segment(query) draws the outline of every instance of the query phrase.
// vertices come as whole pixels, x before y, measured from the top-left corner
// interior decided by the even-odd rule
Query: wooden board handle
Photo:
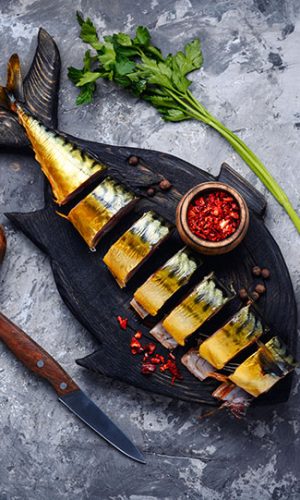
[[[63,369],[48,353],[23,331],[2,314],[0,312],[0,338],[22,363],[30,370],[48,381],[53,387],[58,395],[62,396],[80,388]]]
[[[255,188],[244,178],[240,175],[227,164],[223,162],[220,173],[218,177],[218,181],[226,183],[236,189],[243,196],[246,201],[248,205],[255,213],[261,217],[264,215],[266,208],[266,201],[263,195]]]

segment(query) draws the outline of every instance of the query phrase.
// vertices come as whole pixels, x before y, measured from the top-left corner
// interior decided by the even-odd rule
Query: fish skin
[[[171,311],[164,319],[162,323],[163,328],[181,345],[185,345],[185,339],[199,328],[207,320],[221,308],[230,298],[224,296],[220,288],[215,283],[212,274],[207,276],[194,288],[190,294]]]
[[[38,120],[25,111],[22,105],[18,103],[16,106],[16,110],[20,123],[23,127],[30,142],[36,158],[49,182],[51,186],[55,200],[58,205],[63,205],[71,200],[81,191],[96,178],[102,174],[106,168],[90,155],[77,147],[57,132],[46,127]]]
[[[199,355],[218,369],[222,369],[231,359],[244,349],[253,343],[263,334],[263,330],[261,322],[255,318],[254,314],[249,309],[251,305],[247,305],[239,310],[227,323],[214,333],[199,346]]]

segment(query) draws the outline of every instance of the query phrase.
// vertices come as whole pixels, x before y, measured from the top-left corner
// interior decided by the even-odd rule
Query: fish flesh
[[[235,402],[239,401],[244,400],[250,401],[252,399],[250,395],[242,389],[231,382],[224,382],[212,393],[213,397],[223,401],[230,401]]]
[[[162,344],[161,345],[170,350],[174,349],[178,346],[178,342],[162,327],[162,322],[158,322],[150,331],[150,334],[158,341]]]
[[[159,340],[159,337],[166,332],[171,337],[175,340],[176,344],[184,345],[186,338],[196,331],[199,328],[210,318],[224,306],[231,296],[218,284],[213,273],[211,273],[203,279],[182,302],[178,305],[158,324],[149,332]]]
[[[148,278],[146,282],[137,289],[131,302],[132,306],[143,319],[148,315],[155,316],[161,308],[173,294],[188,282],[193,274],[201,263],[201,259],[196,257],[188,247],[184,247],[171,257],[167,262]]]
[[[214,367],[204,359],[200,357],[198,349],[192,348],[186,353],[182,356],[181,361],[184,366],[196,377],[201,381],[207,378],[211,373],[215,371]]]
[[[120,218],[130,211],[138,199],[134,194],[122,185],[110,177],[106,177],[94,190],[76,205],[69,213],[67,218],[77,230],[91,249],[95,248],[102,236],[116,224]]]
[[[258,350],[237,367],[233,374],[227,378],[248,393],[256,397],[268,391],[275,384],[297,366],[297,364],[293,357],[289,354],[284,343],[276,336],[265,344],[261,344]]]
[[[219,400],[223,402],[219,409],[227,408],[236,418],[241,418],[245,416],[248,408],[253,400],[253,396],[250,395],[242,389],[238,387],[234,384],[226,381],[221,384],[212,394],[212,396]]]
[[[213,365],[216,369],[222,369],[227,363],[231,359],[245,348],[255,342],[263,333],[263,328],[260,320],[256,318],[249,305],[247,305],[239,310],[226,324],[207,339],[202,342],[199,348],[199,355]]]
[[[146,259],[148,259],[155,249],[170,235],[171,225],[152,211],[143,214],[143,216],[139,219],[112,245],[104,257],[103,260],[121,288],[125,287],[128,281]]]

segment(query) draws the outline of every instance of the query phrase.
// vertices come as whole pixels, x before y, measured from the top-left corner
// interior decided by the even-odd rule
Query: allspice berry
[[[266,289],[266,287],[261,283],[260,283],[256,285],[255,290],[257,293],[261,294],[265,293]]]
[[[133,155],[128,158],[128,163],[133,166],[136,166],[139,162],[139,158],[137,156]]]
[[[3,226],[1,224],[0,226],[0,264],[1,264],[4,258],[6,251],[6,238]]]
[[[270,273],[269,269],[265,268],[264,267],[261,271],[261,274],[264,279],[268,279],[270,277]]]
[[[258,277],[259,276],[261,275],[261,268],[258,266],[254,266],[252,269],[252,273],[253,275]]]
[[[165,191],[169,190],[172,186],[172,184],[167,179],[164,179],[160,182],[159,186],[161,190]]]
[[[152,187],[151,187],[147,189],[147,194],[149,197],[153,197],[155,193],[155,189]]]
[[[254,301],[258,300],[260,296],[258,292],[254,291],[251,293],[251,297],[253,301]]]
[[[247,300],[248,298],[248,293],[246,289],[245,288],[241,288],[239,291],[239,296],[241,299],[242,300]]]

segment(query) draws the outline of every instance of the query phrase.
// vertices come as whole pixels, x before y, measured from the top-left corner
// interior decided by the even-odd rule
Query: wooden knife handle
[[[23,331],[2,314],[0,312],[0,338],[22,363],[29,369],[43,378],[50,382],[58,395],[62,396],[80,388],[77,385],[63,369],[48,353]]]

